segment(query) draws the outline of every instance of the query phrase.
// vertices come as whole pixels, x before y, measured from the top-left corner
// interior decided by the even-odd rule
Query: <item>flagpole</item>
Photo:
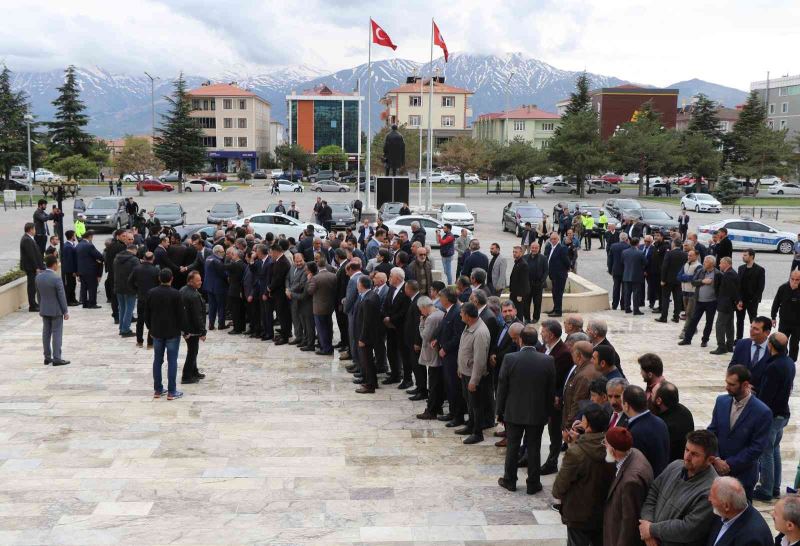
[[[357,80],[357,92],[358,114],[357,149],[357,171],[356,184],[357,200],[360,201],[361,193],[360,187],[361,157],[361,134],[362,130],[361,107],[362,109],[360,91],[360,77]]]
[[[368,51],[368,61],[367,84],[368,88],[367,103],[367,139],[366,162],[366,181],[365,188],[366,200],[365,208],[368,212],[371,208],[370,182],[371,174],[371,137],[370,133],[371,115],[371,54],[372,32],[372,21],[370,17],[369,28]]]
[[[428,192],[426,202],[426,210],[430,210],[432,205],[432,169],[433,139],[433,127],[432,109],[434,94],[434,85],[433,52],[433,30],[434,20],[432,17],[431,26],[430,63],[430,76],[429,83],[430,89],[428,113],[428,156],[427,160],[428,174],[427,180]]]
[[[423,135],[422,122],[422,115],[419,115],[419,150],[418,181],[418,206],[422,208],[422,155],[423,157],[422,148],[422,141]],[[424,95],[423,83],[424,79],[421,68],[419,72],[420,84],[420,111],[422,114],[422,102]]]

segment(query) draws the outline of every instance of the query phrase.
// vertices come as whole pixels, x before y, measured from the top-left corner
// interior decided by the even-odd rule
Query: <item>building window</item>
[[[216,129],[216,118],[212,117],[199,117],[195,118],[196,122],[200,128],[209,129]]]
[[[238,137],[238,147],[242,148],[246,148],[248,144],[247,143],[248,140],[247,137]]]
[[[545,131],[553,131],[554,129],[554,123],[550,122],[551,123],[543,123],[542,126],[542,130]]]
[[[718,126],[720,131],[724,133],[728,132],[728,122],[726,121],[720,121]]]
[[[409,106],[412,107],[421,107],[422,105],[422,97],[418,95],[413,95],[409,96]]]
[[[775,113],[775,104],[769,104],[768,111],[770,115]]]
[[[443,96],[442,99],[442,107],[455,107],[455,96]]]
[[[246,109],[246,99],[240,99],[239,102],[239,109],[242,110]]]
[[[233,128],[233,118],[224,118],[224,122],[223,126],[225,129],[229,129]]]
[[[420,116],[418,115],[410,115],[408,119],[409,119],[408,124],[411,126],[416,127],[420,126]]]
[[[772,120],[768,120],[767,124],[770,129],[774,129],[774,121]]]
[[[199,110],[200,108],[200,100],[198,99],[192,99],[192,103],[191,101],[193,111],[194,110]]]
[[[247,127],[247,118],[238,118],[238,122],[237,127],[241,129],[246,129]]]
[[[441,125],[444,127],[454,127],[455,125],[455,116],[449,115],[444,115],[446,116],[441,116]]]
[[[785,102],[781,104],[781,112],[784,113],[788,113],[789,109],[788,106],[789,106],[788,102]]]
[[[211,137],[205,136],[206,137],[201,137],[201,143],[204,147],[215,148],[216,148],[217,144],[216,141],[216,137],[212,136]]]
[[[223,99],[223,109],[228,110],[232,109],[232,99]]]
[[[778,96],[788,96],[789,87],[781,87],[779,88],[778,89]]]
[[[782,130],[786,129],[787,124],[786,120],[780,120],[780,129]]]
[[[525,129],[525,121],[523,120],[515,120],[514,123],[514,131],[524,131]]]
[[[233,137],[224,137],[224,147],[233,147]]]

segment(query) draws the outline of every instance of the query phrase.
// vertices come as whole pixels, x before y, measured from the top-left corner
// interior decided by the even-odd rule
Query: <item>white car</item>
[[[430,176],[431,183],[436,184],[451,184],[460,183],[460,176],[446,172],[437,173],[433,172]],[[424,176],[420,179],[422,184],[426,184],[428,180],[428,176]]]
[[[713,234],[724,226],[728,231],[728,236],[734,249],[741,250],[751,248],[755,250],[770,250],[785,254],[792,254],[794,247],[796,233],[780,231],[759,221],[741,218],[724,220],[711,224],[699,226],[698,231],[698,241],[706,245],[711,241]]]
[[[34,174],[36,182],[51,182],[58,181],[62,179],[62,177],[48,170],[41,168],[36,169]]]
[[[276,178],[280,177],[283,173],[283,169],[272,169],[268,172],[271,178]]]
[[[480,182],[480,178],[477,174],[473,173],[466,173],[464,178],[465,180],[465,184],[477,184]],[[460,174],[453,174],[453,178],[448,182],[451,183],[460,184],[461,180]]]
[[[721,203],[715,198],[709,194],[701,193],[689,193],[681,199],[681,210],[692,210],[696,212],[710,212],[721,213]]]
[[[397,217],[383,224],[396,234],[406,230],[410,239],[412,231],[410,226],[414,221],[419,222],[421,227],[426,230],[426,245],[435,248],[439,247],[436,235],[436,231],[445,229],[443,223],[431,217],[422,215],[409,215]],[[460,229],[453,229],[452,233],[457,239],[460,234]],[[472,232],[468,230],[468,236],[472,236]]]
[[[123,182],[136,182],[144,180],[152,180],[154,179],[152,175],[144,173],[127,173],[122,178]]]
[[[472,211],[463,203],[445,203],[440,207],[439,216],[442,223],[450,223],[453,227],[466,228],[470,230],[474,230],[475,224],[474,211]]]
[[[190,179],[183,183],[183,191],[188,192],[221,192],[223,188],[220,184],[214,183],[201,179]]]
[[[780,177],[772,175],[768,175],[763,177],[759,180],[759,184],[763,186],[770,186],[780,184],[784,181]]]
[[[283,179],[279,179],[278,182],[278,187],[281,192],[303,192],[303,188],[302,184]]]
[[[281,234],[286,236],[287,238],[292,237],[297,241],[302,233],[308,225],[314,225],[315,236],[322,238],[327,237],[327,231],[323,226],[301,221],[281,213],[267,212],[263,212],[250,215],[234,221],[235,226],[243,226],[247,220],[257,233],[263,236],[267,233],[273,233],[276,237]]]
[[[768,191],[770,194],[777,195],[796,195],[800,194],[800,184],[791,182],[784,183],[780,182],[769,186]]]

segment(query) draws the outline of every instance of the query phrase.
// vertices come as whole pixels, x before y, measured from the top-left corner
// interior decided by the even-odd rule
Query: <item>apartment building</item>
[[[521,107],[507,111],[482,114],[472,123],[472,135],[474,139],[489,140],[504,143],[519,138],[532,143],[539,149],[545,148],[548,142],[553,136],[555,130],[560,124],[560,115],[538,109],[536,105],[522,105]]]
[[[786,76],[773,79],[755,82],[751,82],[751,90],[755,90],[763,100],[767,111],[767,124],[776,130],[787,129],[791,137],[800,132],[800,75]]]

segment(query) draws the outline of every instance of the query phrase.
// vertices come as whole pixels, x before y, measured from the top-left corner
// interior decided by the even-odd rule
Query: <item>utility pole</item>
[[[151,149],[155,142],[155,119],[154,96],[154,81],[160,78],[152,76],[147,72],[145,71],[145,75],[150,79],[151,85],[151,134],[152,138],[151,145]],[[139,196],[144,196],[143,184],[144,180],[143,179],[140,181],[138,181],[137,185],[139,189]],[[179,185],[182,182],[178,181]]]
[[[35,173],[32,169],[31,139],[31,124],[34,120],[34,117],[30,114],[26,114],[24,117],[24,121],[27,126],[27,142],[28,164],[28,174],[30,186],[29,187],[29,205],[32,206],[32,201],[33,187],[35,183]]]

